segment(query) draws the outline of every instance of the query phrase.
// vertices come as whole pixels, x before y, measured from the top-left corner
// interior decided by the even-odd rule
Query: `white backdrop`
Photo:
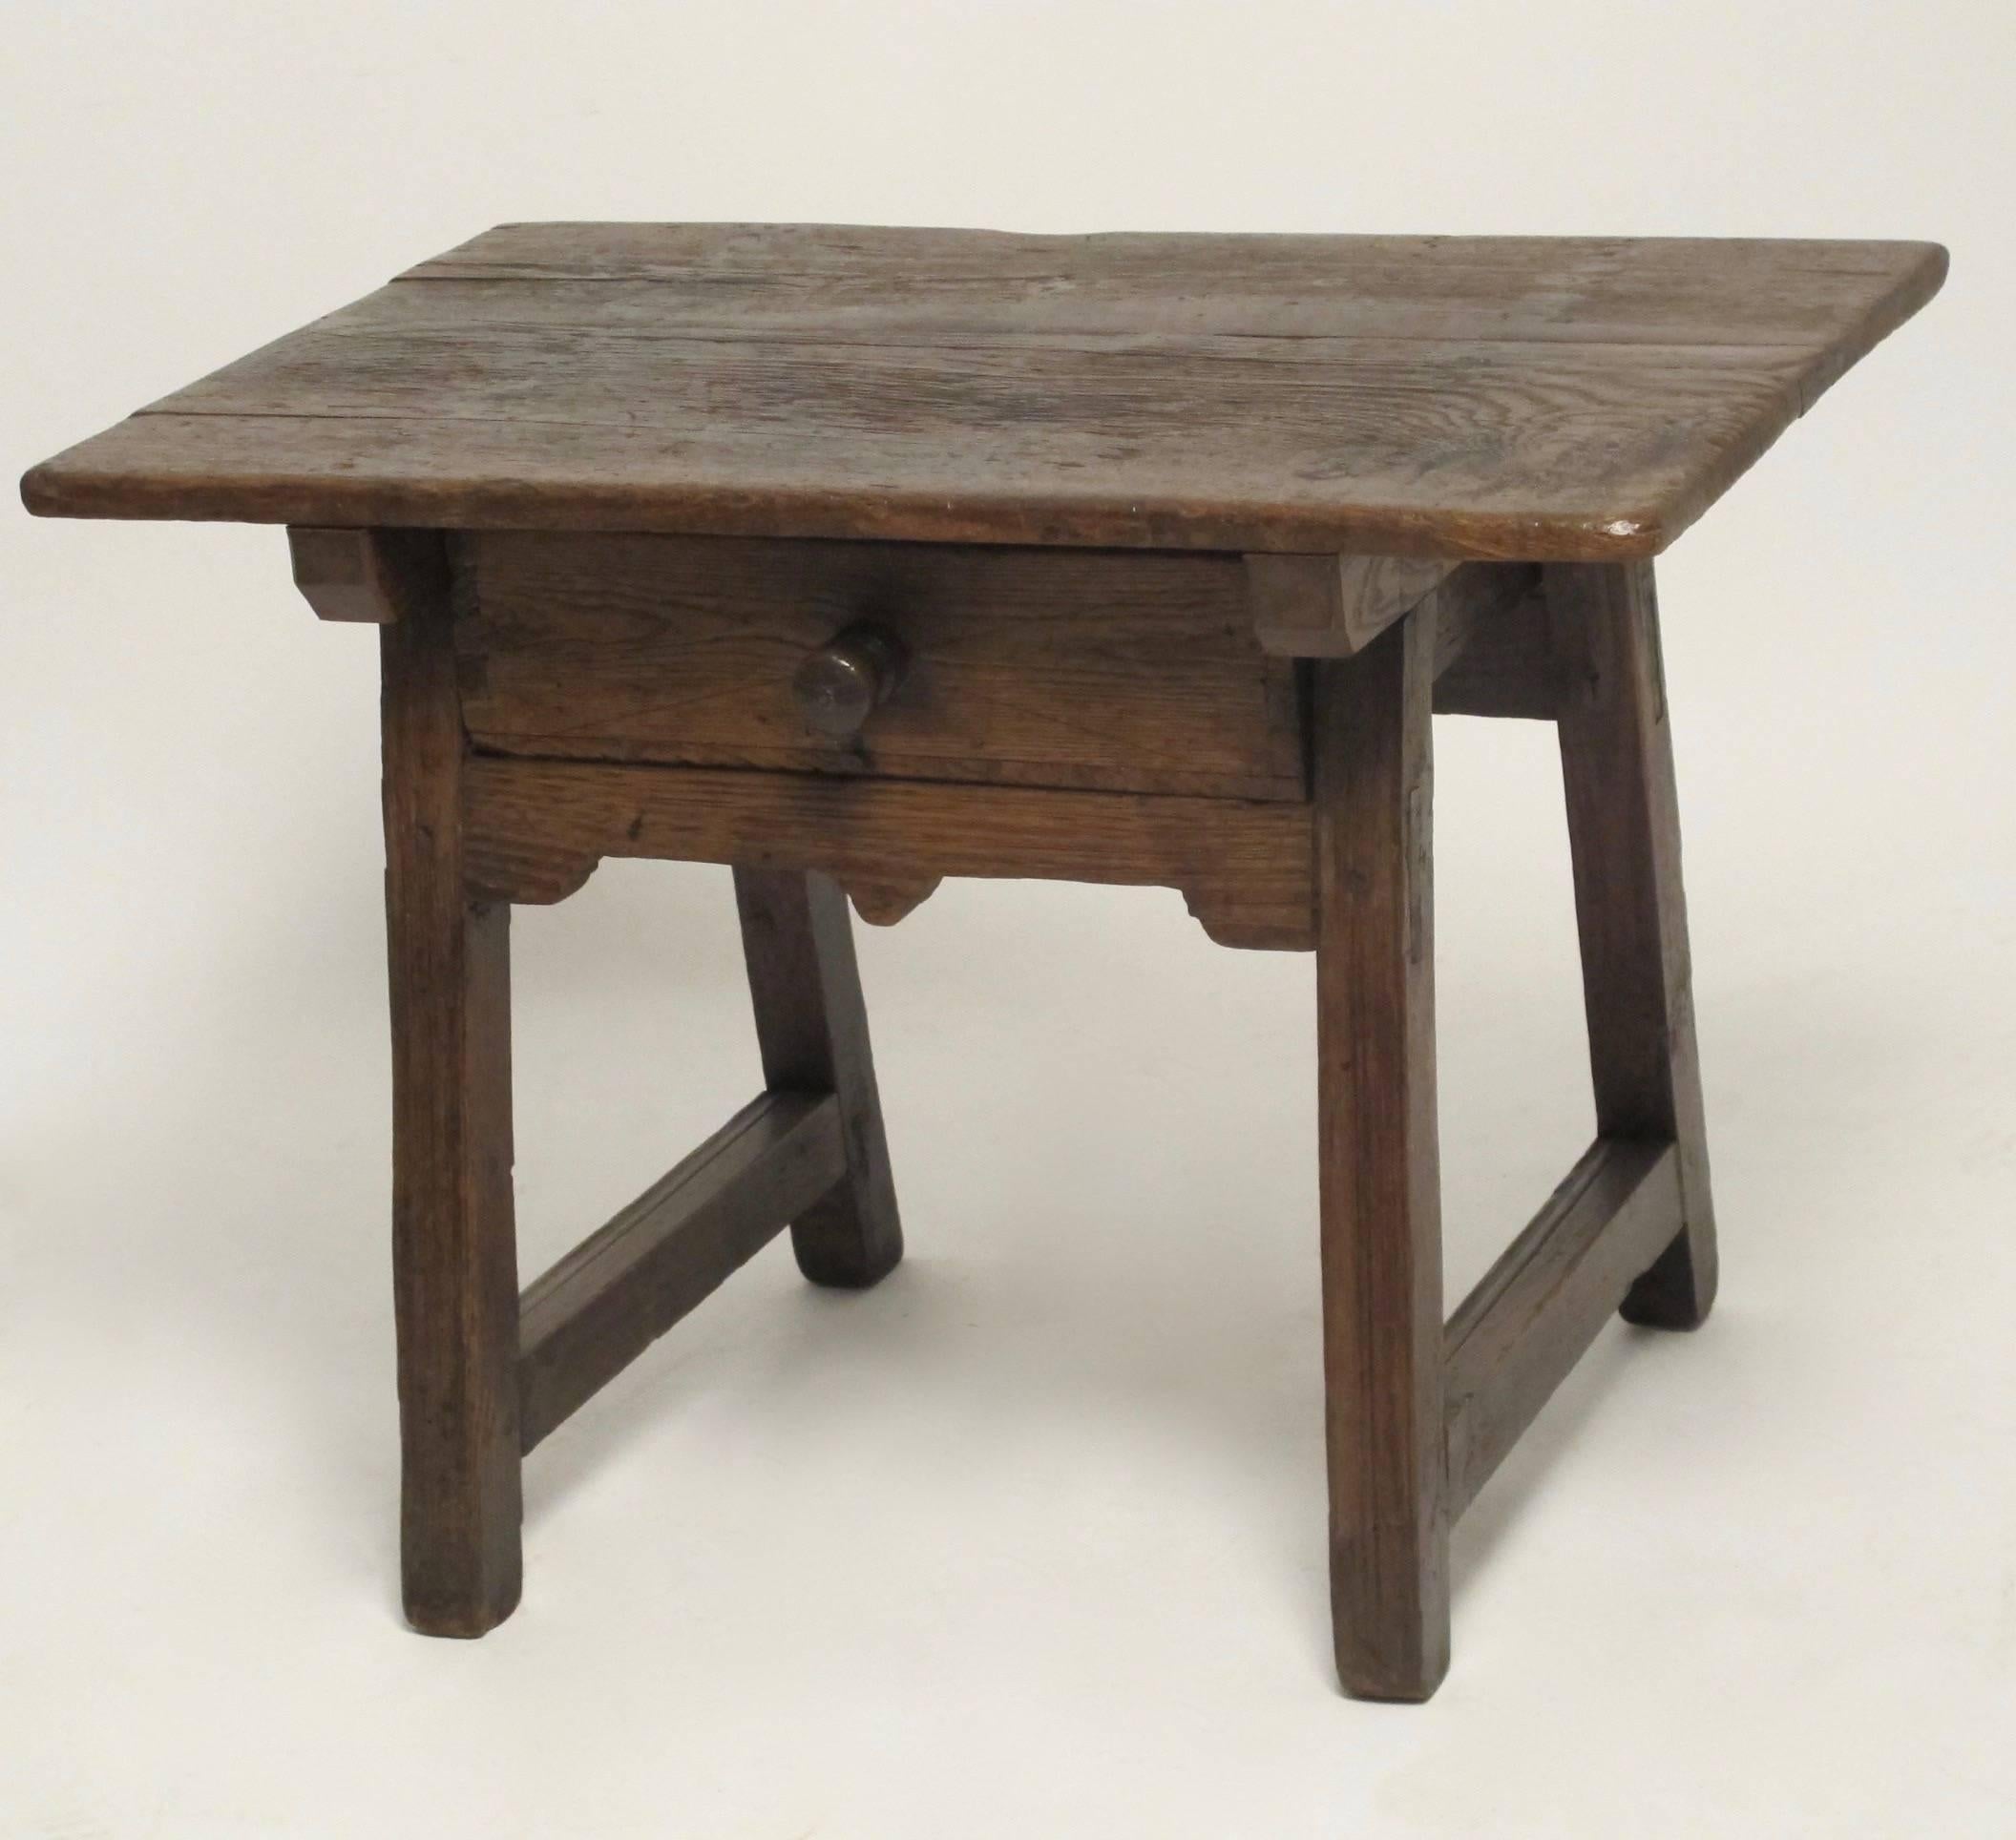
[[[3,31],[0,426],[13,470],[494,221],[546,217],[888,220],[1023,229],[1177,228],[1930,237],[1955,249],[1947,293],[1837,390],[1671,554],[1662,575],[1725,1288],[1696,1338],[1608,1332],[1458,1533],[1456,1666],[1427,1709],[1356,1706],[1334,1692],[1324,1607],[1309,960],[1212,949],[1170,894],[958,883],[862,950],[911,1259],[869,1297],[816,1295],[770,1250],[531,1460],[524,1609],[479,1645],[426,1642],[398,1622],[373,642],[310,617],[272,530],[44,524],[0,510],[0,1833],[673,1835],[2006,1834],[2016,1817],[2016,1538],[2010,1232],[2016,1132],[2007,512],[2012,478],[2009,13],[2000,0],[1605,5],[633,4],[12,4]],[[715,1125],[757,1082],[724,872],[621,864],[516,926],[521,1265],[529,1276]],[[1557,765],[1537,725],[1438,724],[1442,1084],[1452,1294],[1467,1286],[1581,1148],[1588,1129]]]

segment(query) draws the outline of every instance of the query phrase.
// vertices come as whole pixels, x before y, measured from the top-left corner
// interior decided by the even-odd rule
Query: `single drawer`
[[[866,543],[497,532],[465,534],[456,547],[457,637],[466,727],[478,749],[498,753],[1281,799],[1306,796],[1300,713],[1292,663],[1263,655],[1253,635],[1242,560],[1228,555]],[[888,643],[893,686],[852,735],[837,740],[813,731],[794,681],[809,656],[862,626]]]

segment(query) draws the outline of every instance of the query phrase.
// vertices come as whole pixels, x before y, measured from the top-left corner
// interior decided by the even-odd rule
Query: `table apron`
[[[562,899],[578,888],[605,855],[820,869],[846,883],[928,882],[943,876],[1051,879],[1176,888],[1210,935],[1225,944],[1303,950],[1312,944],[1311,808],[1300,804],[997,785],[847,779],[803,774],[524,759],[477,754],[464,771],[465,842],[472,889],[478,897],[538,905]]]

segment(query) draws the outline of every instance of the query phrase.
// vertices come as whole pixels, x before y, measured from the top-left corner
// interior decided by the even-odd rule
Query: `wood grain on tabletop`
[[[23,496],[43,514],[390,525],[656,530],[713,533],[1559,559],[1645,556],[1670,543],[1851,364],[1937,291],[1946,261],[1937,245],[1899,242],[1193,235],[1040,236],[845,227],[558,223],[501,226],[168,398],[29,473]]]

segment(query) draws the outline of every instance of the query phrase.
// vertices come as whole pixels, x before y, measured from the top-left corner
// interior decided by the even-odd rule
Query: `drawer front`
[[[457,632],[465,722],[477,748],[497,753],[1283,799],[1306,796],[1299,706],[1292,662],[1264,656],[1253,635],[1241,559],[1201,554],[503,532],[472,533],[457,540]],[[904,661],[893,690],[848,741],[814,734],[793,692],[793,678],[808,655],[863,621],[893,638]]]

